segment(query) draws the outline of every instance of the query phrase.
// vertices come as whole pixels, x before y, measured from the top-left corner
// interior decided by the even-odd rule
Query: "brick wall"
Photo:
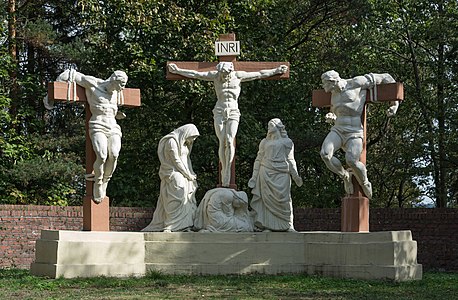
[[[418,244],[418,261],[427,269],[441,269],[458,271],[458,209],[383,209],[375,208],[370,210],[370,231],[399,230],[411,230],[414,238]],[[82,230],[82,207],[19,206],[13,205],[0,205],[0,268],[8,267],[29,268],[31,263],[34,259],[34,247],[42,229],[61,230]],[[300,231],[340,231],[340,209],[295,209],[295,228]],[[140,208],[110,207],[110,227],[112,231],[138,231],[146,226],[150,222],[153,212],[152,208]]]
[[[67,207],[23,205],[0,205],[0,268],[8,267],[23,268],[29,268],[35,257],[35,242],[40,236],[41,230],[45,229],[54,230],[82,230],[82,207]],[[139,231],[148,225],[151,220],[153,211],[152,208],[111,207],[110,210],[110,229],[113,231]]]

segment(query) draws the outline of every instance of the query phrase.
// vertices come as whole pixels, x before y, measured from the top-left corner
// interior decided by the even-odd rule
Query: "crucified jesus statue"
[[[241,83],[243,82],[267,78],[279,74],[285,74],[289,68],[285,65],[281,65],[277,68],[257,71],[253,72],[241,71],[235,71],[234,66],[232,62],[221,62],[216,65],[216,70],[208,71],[199,71],[179,68],[176,64],[168,64],[169,72],[177,74],[193,79],[198,79],[208,81],[213,81],[215,90],[217,97],[217,101],[213,110],[215,131],[219,141],[218,157],[221,163],[221,185],[224,187],[229,187],[231,176],[231,171],[230,167],[235,155],[235,146],[234,141],[238,128],[241,113],[238,108],[238,100],[241,90]]]

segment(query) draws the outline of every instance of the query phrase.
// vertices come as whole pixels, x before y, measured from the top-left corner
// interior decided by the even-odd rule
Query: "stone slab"
[[[109,276],[114,277],[141,276],[145,275],[145,250],[144,237],[142,233],[108,232],[99,232],[61,231],[43,230],[41,237],[36,243],[36,250],[35,261],[31,267],[31,274],[46,276],[53,278],[63,277],[67,278],[80,277]]]
[[[386,279],[398,281],[417,280],[422,279],[422,265],[417,263],[417,245],[409,231],[367,232],[363,233],[345,232],[312,232],[282,233],[277,232],[261,233],[197,233],[191,232],[153,233],[44,231],[36,245],[36,260],[32,265],[32,274],[55,278],[60,277],[126,276],[144,276],[149,270],[168,274],[207,275],[244,274],[297,274],[306,273],[345,278]]]
[[[259,273],[264,274],[297,273],[320,274],[331,276],[350,278],[381,279],[389,279],[399,281],[422,279],[422,266],[417,263],[417,244],[412,239],[411,231],[392,231],[388,232],[361,233],[347,232],[248,233],[145,233],[145,241],[146,251],[145,255],[146,269],[152,271],[157,271],[169,274],[209,275],[220,274],[238,274]]]
[[[264,274],[268,275],[291,274],[303,274],[325,276],[341,278],[366,279],[386,279],[396,281],[422,280],[422,270],[421,265],[411,266],[378,266],[372,265],[368,266],[352,265],[316,265],[298,264],[294,264],[273,265],[269,264],[255,264],[245,265],[241,264],[225,265],[177,264],[158,264],[146,266],[147,272],[152,271],[168,274],[185,275],[231,274],[247,275],[252,274]]]

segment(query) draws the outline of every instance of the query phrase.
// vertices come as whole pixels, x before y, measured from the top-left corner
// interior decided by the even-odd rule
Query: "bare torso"
[[[95,87],[91,87],[90,91],[86,90],[86,96],[90,105],[90,109],[92,114],[91,121],[99,122],[105,125],[113,125],[117,124],[115,117],[117,113],[118,109],[117,102],[117,92],[109,93],[101,88]]]
[[[331,99],[331,110],[337,117],[335,125],[345,126],[360,127],[361,125],[361,117],[362,113],[365,103],[366,94],[366,90],[358,87],[342,91],[343,92],[333,92]]]
[[[214,82],[214,86],[217,97],[217,101],[214,108],[238,108],[238,100],[241,90],[241,81],[233,72],[229,80],[225,80],[222,78],[217,78]]]

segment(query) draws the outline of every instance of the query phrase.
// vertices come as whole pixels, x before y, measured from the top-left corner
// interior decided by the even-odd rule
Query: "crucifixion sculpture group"
[[[313,90],[312,102],[315,107],[329,107],[330,111],[326,116],[326,121],[334,125],[322,144],[321,157],[328,168],[343,179],[346,195],[342,200],[341,230],[355,232],[369,231],[369,200],[372,196],[372,187],[367,175],[365,164],[366,146],[366,104],[373,102],[389,102],[388,116],[394,115],[403,97],[403,87],[388,74],[368,74],[348,79],[342,79],[337,72],[332,70],[323,73],[321,78],[324,90]],[[123,71],[116,71],[106,81],[71,70],[61,74],[59,81],[51,83],[48,88],[48,101],[73,101],[86,104],[86,171],[87,175],[86,194],[83,203],[83,230],[109,231],[109,202],[106,192],[108,182],[114,172],[121,144],[121,130],[115,119],[124,117],[118,110],[118,106],[122,105],[134,107],[140,105],[140,89],[126,89],[127,76]],[[247,62],[237,61],[234,52],[219,57],[219,62],[167,62],[166,77],[170,80],[195,79],[213,82],[217,100],[213,110],[214,129],[219,142],[218,151],[220,169],[218,173],[218,187],[224,188],[237,189],[235,182],[235,140],[241,115],[238,106],[242,82],[260,79],[276,80],[289,78],[289,62]],[[349,169],[345,169],[333,153],[343,148]],[[219,42],[235,42],[235,34],[220,35]],[[294,180],[301,185],[302,181],[296,172]],[[231,45],[228,49],[239,49],[239,45]]]

